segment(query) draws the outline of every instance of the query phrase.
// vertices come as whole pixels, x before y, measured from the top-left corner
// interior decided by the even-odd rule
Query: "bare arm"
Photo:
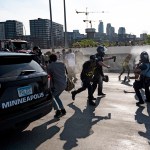
[[[108,68],[109,68],[111,67],[107,65],[101,61],[100,61],[97,63],[101,66]]]

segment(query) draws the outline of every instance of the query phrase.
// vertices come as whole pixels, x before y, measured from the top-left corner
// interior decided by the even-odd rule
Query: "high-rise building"
[[[5,22],[0,22],[0,40],[5,39]]]
[[[106,27],[106,35],[109,35],[107,36],[111,35],[111,24],[109,22]]]
[[[64,42],[63,40],[64,38],[63,25],[55,22],[51,23],[53,24],[53,33],[54,41],[54,45],[58,46],[62,46]]]
[[[45,19],[37,18],[39,19],[31,20],[30,21],[30,32],[31,38],[34,43],[42,48],[50,48],[51,46],[51,26],[50,21],[49,19]],[[63,25],[53,22],[52,21],[53,27],[53,34],[52,32],[53,36],[54,42],[55,45],[59,45],[62,44],[63,36]]]
[[[114,35],[115,32],[115,28],[113,27],[110,28],[111,34],[112,35]]]
[[[46,19],[43,19],[39,18],[37,19],[28,21],[30,22],[30,33],[31,39],[34,43],[36,45],[41,47],[42,48],[47,48],[48,43],[50,46],[50,20]]]
[[[120,27],[118,31],[118,34],[126,34],[126,32],[125,27]]]
[[[102,21],[99,21],[98,30],[99,33],[104,33],[104,26]]]
[[[5,38],[8,39],[14,39],[18,37],[18,36],[22,36],[23,34],[23,23],[15,20],[7,20],[5,23]]]

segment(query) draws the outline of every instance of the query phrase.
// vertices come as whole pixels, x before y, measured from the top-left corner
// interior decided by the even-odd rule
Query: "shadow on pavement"
[[[150,103],[147,103],[147,110],[148,116],[142,113],[142,111],[143,111],[145,107],[143,106],[138,106],[138,108],[135,115],[135,120],[140,124],[144,124],[145,126],[145,130],[146,128],[145,134],[143,131],[139,131],[138,134],[143,137],[148,139],[149,141],[148,142],[150,145]]]
[[[78,146],[78,139],[81,138],[85,138],[89,136],[95,132],[92,130],[92,126],[101,120],[106,119],[110,119],[110,114],[107,116],[95,116],[95,114],[94,112],[96,107],[87,105],[87,106],[83,111],[83,112],[77,107],[72,103],[71,102],[68,106],[74,110],[74,114],[68,119],[67,120],[64,125],[64,129],[60,135],[60,139],[66,141],[63,147],[64,150],[69,150],[77,146]],[[97,107],[100,101],[100,98],[98,98],[96,104],[97,102]]]
[[[129,82],[131,81],[126,81],[126,82],[123,81],[120,83],[128,86],[132,86],[134,85]]]
[[[52,126],[49,128],[47,128],[49,124],[51,124],[57,121],[59,121],[55,119],[52,119],[52,120],[45,123],[32,129],[31,131],[29,130],[24,131],[15,135],[8,135],[4,137],[0,138],[0,149],[3,150],[5,149],[10,150],[34,150],[40,145],[47,140],[51,139],[52,137],[60,131],[60,128],[56,126],[58,124]]]

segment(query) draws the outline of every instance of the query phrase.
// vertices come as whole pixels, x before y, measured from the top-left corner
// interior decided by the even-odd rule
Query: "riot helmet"
[[[104,57],[105,53],[107,49],[103,46],[98,46],[97,48],[97,52],[99,56]]]
[[[149,63],[149,56],[147,52],[145,51],[143,51],[140,55],[140,59],[142,63]]]

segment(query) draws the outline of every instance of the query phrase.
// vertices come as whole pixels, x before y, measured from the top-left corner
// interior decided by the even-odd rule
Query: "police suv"
[[[22,53],[4,52],[0,52],[0,132],[5,130],[6,129],[14,129],[20,131],[24,130],[31,122],[36,120],[40,118],[49,113],[52,109],[52,97],[50,91],[48,87],[48,77],[47,73],[43,70],[39,64],[33,60],[33,55],[29,54]]]

